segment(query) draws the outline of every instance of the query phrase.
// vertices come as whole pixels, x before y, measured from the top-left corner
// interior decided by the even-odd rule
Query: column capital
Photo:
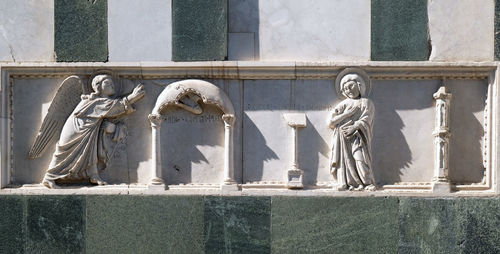
[[[235,116],[232,114],[223,114],[222,117],[223,122],[224,120],[225,126],[231,126],[233,125],[235,120]]]
[[[149,114],[148,117],[149,121],[150,121],[152,129],[153,128],[158,128],[160,127],[163,120],[161,115],[157,114]]]

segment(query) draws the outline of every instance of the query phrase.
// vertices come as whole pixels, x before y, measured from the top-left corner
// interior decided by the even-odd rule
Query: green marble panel
[[[203,196],[118,196],[87,196],[87,221],[86,248],[88,253],[203,253]]]
[[[427,0],[371,0],[371,60],[378,61],[422,61],[427,60],[430,54],[428,30],[427,5]]]
[[[223,60],[227,59],[227,0],[213,0],[209,1],[203,0],[172,0],[172,59],[175,61],[200,61]]]
[[[457,201],[458,203],[458,211],[459,217],[457,223],[460,232],[458,242],[460,253],[500,253],[500,199],[496,198],[486,198],[482,199],[478,198],[465,198]]]
[[[494,22],[495,40],[494,44],[495,46],[494,51],[495,61],[499,61],[500,59],[500,0],[495,0],[495,9]]]
[[[458,219],[458,206],[457,199],[441,199],[419,198],[402,198],[400,201],[400,212],[399,216],[400,226],[399,253],[458,253],[458,234],[459,230]]]
[[[85,206],[85,198],[81,196],[70,196],[26,196],[27,208],[27,244],[26,249],[28,253],[84,253],[84,242],[85,218],[84,214]]]
[[[398,202],[397,198],[371,197],[272,197],[272,253],[393,253],[397,252],[398,232]]]
[[[25,222],[25,200],[24,196],[0,196],[0,253],[25,253],[24,247],[26,239]]]
[[[107,0],[54,0],[54,19],[55,31],[54,46],[57,62],[103,62],[108,60],[108,47],[107,38],[108,34],[107,27]]]
[[[205,200],[205,249],[206,253],[270,253],[270,229],[271,197],[222,197],[208,196]]]

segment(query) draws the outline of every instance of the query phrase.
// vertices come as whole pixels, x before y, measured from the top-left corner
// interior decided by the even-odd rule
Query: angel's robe
[[[73,180],[85,179],[90,177],[88,170],[92,167],[96,167],[108,142],[102,139],[110,138],[103,129],[105,125],[103,122],[107,119],[116,118],[135,111],[126,98],[118,99],[103,98],[92,95],[83,95],[82,100],[76,107],[66,121],[64,125],[54,153],[45,177],[48,180],[66,179]]]
[[[371,151],[370,147],[372,138],[372,130],[374,114],[374,105],[369,99],[365,98],[354,99],[346,98],[335,107],[334,116],[352,112],[353,114],[344,118],[338,125],[332,126],[333,130],[333,134],[330,165],[332,174],[338,185],[346,187],[350,186],[355,187],[375,184],[371,164]],[[349,126],[354,126],[356,130],[352,135],[346,136],[342,133],[341,128]]]

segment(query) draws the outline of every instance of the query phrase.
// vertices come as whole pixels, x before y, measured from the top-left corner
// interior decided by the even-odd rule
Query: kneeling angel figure
[[[42,182],[47,188],[57,188],[56,181],[75,181],[88,179],[91,183],[101,185],[108,184],[99,176],[98,171],[106,168],[110,159],[113,155],[116,145],[126,137],[125,125],[117,120],[120,118],[135,111],[132,105],[144,97],[145,93],[143,85],[138,85],[130,95],[117,99],[118,91],[110,75],[98,75],[93,78],[91,85],[92,90],[90,94],[82,94],[85,90],[81,79],[77,76],[70,76],[63,81],[55,95],[29,153],[30,158],[38,158],[55,137],[59,137],[53,156]]]

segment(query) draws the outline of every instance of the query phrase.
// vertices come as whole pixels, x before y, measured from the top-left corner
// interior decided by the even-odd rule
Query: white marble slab
[[[435,61],[492,61],[494,56],[494,1],[488,0],[429,0],[428,6],[429,29],[432,48],[430,60]]]
[[[9,1],[5,0],[0,2],[0,61],[13,61],[17,62],[24,61],[54,61],[54,0],[23,0]]]
[[[110,61],[171,61],[171,36],[172,32],[171,13],[171,1],[155,0],[144,0],[140,1],[132,0],[108,0],[108,34],[109,56]]]
[[[260,60],[315,60],[344,61],[369,60],[370,54],[370,0],[274,0],[272,1],[259,1],[259,46]]]

